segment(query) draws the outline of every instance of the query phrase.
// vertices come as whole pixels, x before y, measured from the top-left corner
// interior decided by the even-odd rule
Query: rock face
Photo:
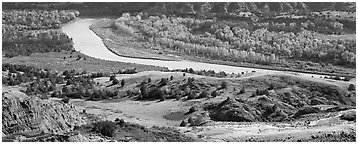
[[[11,91],[7,91],[2,93],[2,111],[3,109],[2,118],[2,132],[6,135],[20,133],[27,133],[38,132],[56,134],[62,134],[71,131],[76,126],[82,125],[85,121],[80,117],[78,112],[75,109],[73,105],[60,102],[55,102],[48,100],[43,100],[37,97],[32,97],[28,96],[21,92]]]
[[[211,111],[210,117],[214,120],[227,121],[235,121],[244,122],[242,121],[250,122],[262,120],[254,113],[255,109],[243,103],[237,102],[237,101],[233,99],[228,97],[228,98],[217,106],[212,110]]]

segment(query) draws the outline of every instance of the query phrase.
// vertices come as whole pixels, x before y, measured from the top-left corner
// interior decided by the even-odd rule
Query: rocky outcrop
[[[77,112],[72,104],[66,104],[62,102],[56,102],[48,100],[43,100],[37,97],[28,96],[22,92],[12,91],[7,91],[2,93],[2,111],[3,109],[2,118],[2,131],[4,135],[23,133],[27,133],[38,132],[54,134],[62,134],[73,130],[75,126],[79,126],[84,124],[84,120],[80,117],[78,112]]]
[[[245,122],[243,121],[250,122],[259,121],[262,119],[255,114],[257,113],[255,109],[248,105],[243,103],[237,102],[236,100],[229,97],[227,99],[218,105],[212,110],[209,111],[211,112],[210,116],[213,120],[226,121],[234,121]]]

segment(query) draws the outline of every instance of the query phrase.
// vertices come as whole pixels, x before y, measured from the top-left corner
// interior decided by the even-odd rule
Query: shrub
[[[193,123],[193,118],[191,117],[188,118],[188,123]]]
[[[221,87],[226,89],[228,85],[228,83],[226,81],[222,81],[221,86]]]
[[[173,76],[170,76],[170,81],[174,80],[173,79]]]
[[[133,94],[131,90],[127,90],[126,92],[128,97],[129,95],[129,97],[133,95],[131,94]]]
[[[109,82],[110,81],[111,81],[115,79],[115,75],[114,75],[110,76]]]
[[[340,80],[342,79],[338,76],[333,76],[333,79],[336,80]]]
[[[124,87],[125,83],[124,79],[122,79],[121,82],[121,86]]]
[[[152,82],[151,81],[151,78],[148,78],[148,83]]]
[[[187,74],[183,73],[183,77],[184,76]]]
[[[101,133],[102,135],[111,137],[115,136],[116,124],[115,122],[109,121],[100,121],[93,124],[93,131]]]
[[[70,99],[66,97],[67,98],[63,98],[61,101],[65,103],[69,103]]]
[[[183,120],[180,124],[181,127],[185,127],[188,123],[187,122]]]
[[[143,84],[140,89],[141,95],[140,99],[143,99],[148,97],[148,92],[145,84]]]
[[[180,100],[182,98],[180,94],[178,94],[175,96],[176,100]]]
[[[119,80],[115,78],[114,78],[112,82],[113,85],[115,85],[119,83]]]
[[[168,84],[168,79],[166,78],[161,78],[161,80],[159,84],[160,86],[164,86]]]
[[[349,91],[354,91],[355,89],[355,85],[354,84],[350,84],[348,88]]]
[[[197,109],[195,106],[194,106],[190,108],[188,113],[192,113],[198,110]]]
[[[211,94],[212,97],[215,97],[219,95],[219,94],[215,89]]]
[[[239,93],[242,94],[246,92],[245,88],[242,88]]]
[[[165,96],[163,91],[159,89],[158,88],[158,93],[157,93],[160,100],[160,101],[164,101],[165,100]]]
[[[197,93],[198,92],[192,91],[191,91],[187,99],[189,100],[190,99],[195,99],[199,97]]]
[[[204,91],[201,92],[199,96],[199,98],[205,98],[209,97],[209,96],[208,92],[204,90]]]
[[[274,88],[274,86],[272,82],[269,86],[268,90],[273,90]]]
[[[349,121],[355,121],[356,119],[356,115],[355,111],[347,111],[349,112],[344,112],[340,117],[341,119]]]

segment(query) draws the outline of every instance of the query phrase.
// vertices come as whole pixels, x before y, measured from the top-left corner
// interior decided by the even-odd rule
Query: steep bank
[[[62,134],[73,130],[75,126],[79,126],[85,123],[84,119],[80,117],[78,112],[77,112],[72,104],[66,104],[62,102],[55,102],[48,100],[42,100],[37,97],[28,96],[21,92],[8,90],[4,90],[2,94],[2,111],[3,109],[2,118],[2,132],[6,135],[24,133],[30,134],[39,133],[43,133]]]

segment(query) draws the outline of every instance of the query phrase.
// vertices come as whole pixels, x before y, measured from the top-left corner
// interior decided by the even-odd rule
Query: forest
[[[62,24],[69,22],[73,20],[79,16],[79,12],[66,10],[62,11],[52,10],[54,11],[40,10],[4,10],[3,13],[2,42],[3,40],[2,48],[4,53],[6,57],[12,57],[20,55],[31,55],[31,53],[40,52],[42,53],[47,52],[57,52],[63,50],[72,50],[72,40],[66,35],[62,32],[56,29],[61,28]]]
[[[300,29],[300,32],[288,32],[277,30],[271,30],[277,27],[287,28],[286,23],[272,23],[256,24],[256,29],[250,30],[249,24],[242,22],[235,25],[219,22],[214,19],[209,19],[205,20],[192,18],[157,16],[148,16],[144,14],[140,14],[131,16],[129,13],[125,13],[113,23],[113,29],[119,33],[133,36],[143,41],[153,42],[181,53],[192,55],[196,55],[212,59],[236,62],[246,62],[266,65],[276,63],[281,63],[292,60],[308,61],[328,65],[336,65],[351,68],[355,68],[355,40],[347,39],[325,39],[317,37],[317,33],[309,30],[315,29],[316,22],[309,21],[300,24],[294,23],[287,24],[290,29]],[[341,29],[342,25],[336,22],[330,23],[336,29]]]

